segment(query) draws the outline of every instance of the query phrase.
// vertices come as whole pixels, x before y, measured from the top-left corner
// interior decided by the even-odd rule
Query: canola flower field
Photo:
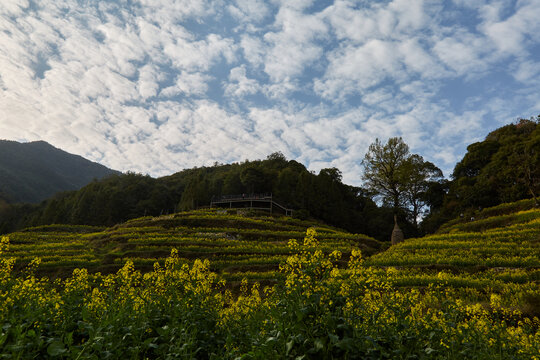
[[[311,221],[306,221],[263,213],[251,213],[206,209],[158,217],[148,217],[135,219],[111,228],[65,225],[52,225],[33,228],[10,234],[10,256],[17,259],[16,270],[22,268],[37,256],[42,260],[37,274],[52,277],[65,277],[70,275],[75,268],[85,268],[90,272],[115,273],[130,259],[139,271],[151,271],[155,262],[164,263],[172,248],[177,248],[179,262],[190,264],[196,259],[208,259],[212,270],[229,280],[233,278],[240,280],[244,277],[251,281],[271,280],[282,275],[276,270],[292,253],[287,244],[290,239],[302,239],[307,229],[313,227],[318,231],[323,251],[330,252],[336,249],[348,254],[354,248],[359,248],[366,254],[376,253],[383,247],[382,243],[361,234],[352,234]]]
[[[229,289],[227,281],[239,281],[243,273],[216,272],[215,257],[187,258],[185,252],[173,246],[165,260],[155,262],[150,271],[141,271],[129,257],[118,270],[107,274],[76,268],[70,276],[51,280],[38,276],[41,266],[39,258],[27,261],[17,271],[12,234],[2,238],[0,252],[0,358],[113,359],[117,358],[142,359],[149,358],[242,359],[540,359],[540,210],[527,210],[515,214],[508,226],[490,228],[485,225],[456,223],[442,233],[418,239],[411,239],[368,258],[353,244],[367,246],[359,239],[341,249],[330,246],[324,241],[337,237],[335,230],[309,228],[298,238],[299,229],[279,229],[288,233],[287,250],[277,255],[285,257],[278,269],[259,272],[265,278],[282,279],[264,287],[257,282],[243,280],[238,291]],[[192,226],[199,219],[184,221],[160,219],[159,227],[185,226],[197,233]],[[120,228],[128,234],[139,233],[137,221]],[[505,215],[490,216],[492,225],[506,224]],[[77,241],[85,241],[85,234],[73,236],[73,252],[77,253]],[[126,242],[143,240],[145,246],[151,243],[131,235],[123,238]],[[482,231],[463,231],[462,226],[482,226]],[[87,236],[97,242],[94,229],[86,229]],[[102,240],[117,246],[110,236],[102,236]],[[258,234],[251,229],[251,239],[257,243]],[[228,224],[221,218],[219,230]],[[225,245],[224,236],[216,235]]]

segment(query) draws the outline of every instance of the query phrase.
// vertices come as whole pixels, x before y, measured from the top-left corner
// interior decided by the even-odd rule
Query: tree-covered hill
[[[469,145],[466,153],[462,160],[456,164],[443,205],[425,219],[424,226],[428,232],[432,232],[448,220],[458,217],[469,218],[474,217],[474,213],[495,205],[531,198],[538,205],[540,193],[540,115],[535,119],[521,119],[514,123],[504,126],[489,133],[483,141]]]
[[[0,208],[2,202],[17,203],[15,202],[37,203],[48,198],[61,191],[76,190],[87,184],[94,179],[99,179],[118,172],[104,166],[58,149],[43,141],[21,143],[14,141],[0,140]]]
[[[299,218],[312,217],[352,232],[366,234],[382,240],[389,238],[392,228],[392,214],[390,209],[378,206],[360,188],[342,184],[341,173],[337,168],[323,169],[317,174],[308,171],[305,166],[293,160],[288,161],[281,153],[275,153],[262,160],[188,169],[169,176],[158,178],[131,173],[112,176],[98,181],[94,181],[77,191],[62,193],[38,205],[16,205],[0,208],[0,232],[8,232],[25,227],[59,223],[110,226],[141,216],[155,216],[183,210],[190,210],[209,205],[213,196],[232,194],[271,193],[283,205],[295,209],[295,216]]]

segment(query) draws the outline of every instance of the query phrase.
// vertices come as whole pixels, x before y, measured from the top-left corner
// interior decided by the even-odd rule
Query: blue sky
[[[45,140],[56,146],[121,171],[129,170],[157,176],[167,175],[190,167],[264,158],[276,150],[316,171],[328,167],[339,167],[346,183],[361,185],[361,161],[371,142],[401,135],[413,151],[442,168],[447,176],[464,154],[468,144],[482,139],[492,130],[520,118],[540,115],[540,2],[536,0],[514,1],[443,1],[417,0],[369,1],[249,0],[212,1],[168,0],[80,1],[72,0],[6,0],[0,7],[0,138],[22,141]]]

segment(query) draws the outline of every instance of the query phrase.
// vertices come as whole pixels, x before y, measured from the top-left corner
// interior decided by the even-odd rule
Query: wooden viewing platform
[[[233,195],[213,196],[211,202],[211,207],[228,208],[247,208],[255,210],[262,210],[269,211],[272,213],[276,212],[285,214],[287,216],[291,216],[293,211],[292,209],[288,209],[278,203],[272,198],[272,194],[239,194],[237,195]]]

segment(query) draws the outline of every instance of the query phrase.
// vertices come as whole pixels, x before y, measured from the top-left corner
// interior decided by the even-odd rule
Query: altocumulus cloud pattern
[[[358,184],[362,157],[373,140],[401,135],[413,150],[439,166],[448,174],[469,143],[483,138],[489,131],[518,118],[540,114],[540,2],[536,0],[512,1],[453,1],[409,0],[380,1],[238,0],[221,1],[191,0],[4,0],[0,6],[0,138],[22,141],[43,140],[119,170],[130,170],[160,176],[189,167],[260,158],[277,151],[308,165],[311,170],[334,166],[343,170],[345,182]]]

